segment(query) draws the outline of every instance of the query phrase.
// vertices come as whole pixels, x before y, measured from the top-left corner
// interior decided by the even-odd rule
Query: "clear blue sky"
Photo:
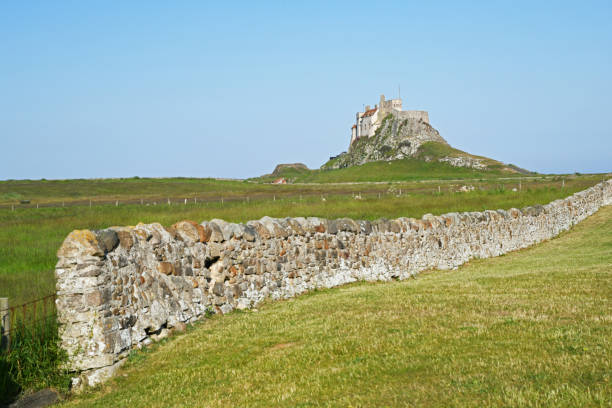
[[[347,148],[355,112],[378,101],[379,95],[396,96],[399,83],[405,109],[429,110],[431,123],[452,146],[541,172],[612,172],[612,1],[490,2],[300,2],[262,2],[70,1],[1,1],[0,5],[0,179],[159,176],[248,177],[270,172],[278,162],[303,162],[313,168]]]

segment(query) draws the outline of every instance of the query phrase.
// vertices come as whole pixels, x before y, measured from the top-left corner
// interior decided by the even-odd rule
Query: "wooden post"
[[[8,298],[0,298],[0,349],[8,349],[10,346],[10,314],[9,307]]]

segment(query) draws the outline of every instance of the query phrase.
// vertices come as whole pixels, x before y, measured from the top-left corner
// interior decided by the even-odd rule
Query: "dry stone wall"
[[[244,224],[234,224],[219,220],[200,223],[185,220],[170,227],[154,224],[111,228],[99,231],[79,230],[71,232],[59,250],[56,271],[58,316],[63,328],[61,342],[70,355],[76,383],[92,385],[106,379],[131,351],[210,313],[227,313],[235,309],[251,308],[266,298],[279,299],[292,297],[315,288],[328,288],[360,280],[372,281],[408,278],[420,271],[431,268],[448,269],[457,267],[472,258],[487,258],[529,246],[553,237],[597,211],[601,206],[612,204],[612,179],[562,200],[522,209],[446,214],[440,216],[426,215],[420,219],[402,218],[370,222],[347,219],[295,218],[275,219],[267,217]]]

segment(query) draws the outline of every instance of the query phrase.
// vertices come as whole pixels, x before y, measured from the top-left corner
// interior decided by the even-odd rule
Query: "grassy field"
[[[421,274],[414,280],[378,284],[362,283],[308,294],[292,300],[265,304],[259,310],[214,317],[195,326],[188,332],[131,355],[128,363],[115,379],[97,389],[71,399],[64,405],[72,407],[130,406],[135,407],[196,406],[217,407],[240,406],[280,407],[313,406],[412,406],[469,407],[496,406],[529,407],[600,407],[612,405],[612,207],[606,207],[568,232],[541,245],[493,259],[473,261],[455,271],[434,271]]]
[[[362,165],[339,169],[327,170],[311,170],[307,171],[294,169],[287,169],[277,176],[265,176],[253,180],[262,181],[270,181],[281,176],[298,183],[328,183],[351,182],[406,181],[436,179],[442,180],[449,179],[474,179],[487,178],[516,177],[525,176],[521,174],[516,174],[494,170],[485,171],[453,166],[435,161],[427,162],[417,158],[388,161],[371,162]]]
[[[268,183],[274,178],[248,181],[178,178],[141,178],[107,179],[43,180],[16,180],[0,181],[0,207],[34,208],[38,205],[42,206],[83,205],[109,203],[114,204],[117,199],[121,204],[158,203],[167,203],[168,198],[174,203],[182,203],[185,198],[191,201],[220,201],[222,197],[227,201],[246,199],[304,196],[325,194],[332,195],[340,195],[358,191],[374,193],[387,191],[392,180],[395,187],[408,191],[417,191],[431,188],[429,184],[433,183],[449,187],[458,182],[436,179],[431,175],[422,179],[414,178],[409,181],[394,181],[391,173],[388,181],[363,181],[347,182],[345,177],[336,178],[340,183],[327,182],[300,184],[274,185]],[[526,187],[531,183],[554,185],[560,185],[563,178],[570,183],[585,177],[569,176],[538,176],[521,180]],[[500,182],[518,185],[518,180],[500,181],[498,177],[486,174],[479,178],[468,178],[462,181],[486,189],[497,186]],[[452,180],[456,180],[465,174],[458,172]],[[383,168],[375,171],[393,170],[395,166],[391,165],[389,169]],[[591,176],[597,178],[601,176]]]
[[[55,285],[52,271],[56,262],[56,251],[69,232],[75,229],[100,229],[115,225],[134,225],[140,222],[159,222],[166,226],[185,219],[198,221],[219,218],[235,222],[243,222],[266,215],[275,217],[298,216],[318,216],[328,218],[350,217],[356,219],[392,218],[401,216],[419,217],[426,213],[440,214],[448,212],[454,212],[517,207],[546,203],[584,189],[600,181],[599,176],[586,176],[566,180],[565,188],[560,188],[561,180],[545,180],[524,182],[522,191],[509,190],[516,182],[500,190],[500,184],[488,184],[484,182],[481,187],[489,189],[462,193],[448,192],[446,184],[439,194],[436,186],[420,183],[413,184],[414,189],[405,189],[400,197],[398,186],[383,186],[386,190],[380,196],[376,193],[361,194],[362,200],[354,200],[351,194],[328,196],[324,202],[319,195],[270,200],[270,198],[227,202],[201,202],[197,204],[144,206],[140,205],[80,206],[52,208],[18,208],[14,211],[0,208],[0,297],[8,297],[13,305],[52,293]]]
[[[537,174],[521,169],[517,172],[518,167],[509,165],[481,156],[475,156],[438,142],[426,142],[420,146],[414,157],[397,160],[372,162],[361,165],[331,170],[332,166],[338,164],[339,158],[330,159],[321,169],[313,170],[294,168],[286,168],[275,174],[262,177],[254,180],[263,181],[269,181],[281,176],[296,182],[315,182],[322,183],[356,181],[402,181],[436,179],[442,180],[446,179],[467,178],[473,179],[483,178],[517,177]],[[437,160],[448,157],[467,157],[478,160],[487,167],[482,170],[460,167],[455,167]],[[368,138],[360,138],[353,147],[358,152],[362,146],[372,143]]]

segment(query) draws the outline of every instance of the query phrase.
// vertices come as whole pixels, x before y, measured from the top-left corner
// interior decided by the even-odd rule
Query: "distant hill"
[[[317,170],[311,170],[301,163],[277,165],[273,173],[251,180],[262,182],[270,182],[277,178],[283,177],[290,183],[366,182],[399,181],[437,179],[489,178],[519,176],[525,174],[535,174],[511,164],[507,164],[482,156],[474,155],[454,148],[428,123],[419,119],[404,119],[388,113],[372,137],[363,137],[355,140],[348,151],[332,158]]]
[[[281,164],[277,165],[271,175],[273,176],[280,177],[290,175],[301,174],[310,171],[310,170],[305,164],[301,163],[295,163],[291,164]]]
[[[454,167],[462,167],[485,171],[494,170],[511,174],[529,172],[512,165],[507,165],[495,160],[486,157],[473,155],[451,147],[429,123],[419,119],[403,119],[388,113],[372,137],[363,137],[356,140],[351,145],[348,152],[343,153],[331,159],[321,167],[322,170],[339,169],[377,161],[391,161],[409,158],[413,158],[429,162],[447,163]]]

